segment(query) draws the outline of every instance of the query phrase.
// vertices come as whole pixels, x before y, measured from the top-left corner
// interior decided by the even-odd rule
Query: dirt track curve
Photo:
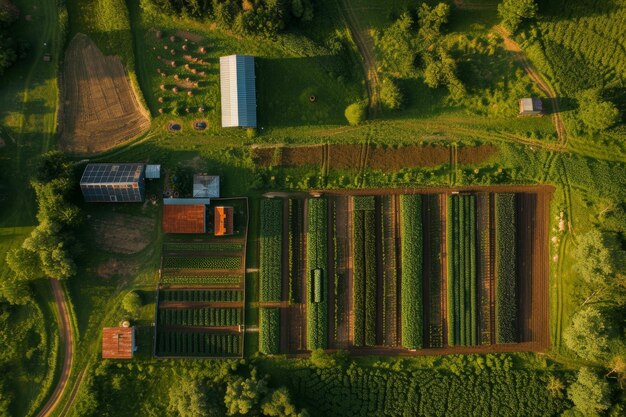
[[[73,346],[73,337],[67,305],[62,287],[58,280],[51,279],[51,284],[54,297],[58,309],[59,331],[61,339],[61,343],[64,347],[64,358],[60,376],[56,386],[51,396],[36,417],[46,417],[52,414],[58,405],[66,389],[72,366],[74,353]]]
[[[350,0],[341,0],[341,4],[346,22],[362,57],[362,63],[368,92],[369,102],[369,117],[372,118],[376,117],[380,111],[381,107],[379,98],[380,94],[380,81],[378,76],[376,60],[374,54],[374,48],[373,41],[367,32],[367,28],[363,28],[360,23],[358,18],[355,14],[352,6]]]
[[[516,60],[544,94],[545,94],[552,104],[552,119],[558,136],[559,144],[564,145],[567,143],[567,134],[560,113],[560,105],[555,91],[551,85],[546,82],[534,68],[517,42],[510,38],[509,32],[501,26],[497,25],[493,30],[503,37],[505,49],[516,55]]]

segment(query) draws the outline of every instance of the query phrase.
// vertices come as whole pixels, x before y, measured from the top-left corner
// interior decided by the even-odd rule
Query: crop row
[[[497,343],[513,343],[517,341],[517,330],[516,326],[517,310],[516,257],[515,194],[496,194],[495,201],[495,220],[496,224],[495,239],[496,268],[495,305],[495,335]]]
[[[282,221],[283,203],[282,199],[261,199],[260,217],[260,248],[259,271],[260,278],[259,299],[261,302],[270,301],[280,301],[281,297],[281,280],[282,276],[281,272],[282,248]]]
[[[359,346],[373,346],[376,342],[376,297],[377,275],[376,241],[375,206],[363,205],[368,209],[354,211],[353,242],[354,251],[353,296],[354,320],[354,345]],[[365,197],[355,198],[355,208],[357,201]]]
[[[308,200],[307,221],[307,290],[308,294],[307,301],[307,347],[311,350],[327,347],[327,333],[328,309],[326,297],[322,297],[320,302],[316,302],[313,298],[313,290],[314,276],[319,277],[321,288],[326,289],[328,277],[327,264],[328,257],[327,236],[327,201],[323,198],[313,198]]]
[[[401,308],[402,346],[409,349],[421,348],[423,340],[423,311],[422,288],[423,240],[421,206],[421,195],[401,195],[400,199],[401,221]]]
[[[301,268],[301,258],[303,247],[303,239],[301,234],[304,216],[302,200],[294,199],[289,199],[289,256],[288,260],[289,264],[289,301],[296,303],[303,302],[299,296],[301,292],[301,282],[300,278]]]
[[[202,326],[237,326],[242,324],[242,308],[210,308],[188,309],[173,309],[167,308],[158,310],[158,324],[163,325]]]
[[[240,284],[242,280],[242,276],[218,275],[196,275],[172,274],[164,273],[161,279],[161,283],[166,284],[179,284],[202,285],[227,285],[231,286]]]
[[[177,242],[170,242],[164,244],[164,250],[169,251],[238,251],[243,250],[243,243],[229,242],[206,242],[202,243],[194,242],[187,243]]]
[[[478,319],[477,312],[476,229],[475,195],[451,195],[448,200],[447,242],[448,264],[447,298],[448,310],[448,345],[477,345],[477,327]]]
[[[241,352],[240,343],[240,335],[234,334],[217,334],[193,332],[187,332],[165,331],[159,328],[158,332],[157,349],[158,354],[164,356],[239,356]]]
[[[280,316],[278,308],[259,308],[259,351],[266,354],[278,354],[280,346]]]
[[[165,257],[163,261],[163,268],[177,268],[200,269],[219,269],[223,270],[232,269],[241,269],[242,257],[224,256],[198,257],[187,256],[180,257]]]
[[[161,290],[159,296],[161,301],[180,302],[233,302],[242,301],[243,297],[243,291],[227,290]]]

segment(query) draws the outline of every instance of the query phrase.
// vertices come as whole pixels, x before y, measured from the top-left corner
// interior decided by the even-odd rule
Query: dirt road
[[[509,51],[515,55],[515,59],[539,88],[547,97],[551,103],[552,107],[552,119],[558,136],[559,144],[564,145],[567,143],[567,134],[560,113],[560,105],[555,91],[551,85],[545,81],[532,65],[517,42],[510,38],[509,32],[501,26],[497,25],[492,29],[503,37],[505,49]]]
[[[60,376],[55,389],[50,398],[37,415],[39,417],[46,417],[50,415],[54,412],[62,397],[66,389],[73,362],[73,338],[72,329],[70,323],[70,319],[64,294],[62,287],[58,280],[51,279],[51,284],[53,293],[58,310],[59,327],[59,331],[61,338],[61,345],[64,346],[63,363]]]
[[[373,41],[366,29],[362,27],[357,16],[355,15],[353,7],[350,0],[341,0],[342,9],[347,24],[362,58],[362,63],[368,92],[369,102],[369,117],[374,118],[378,115],[381,109],[380,100],[380,80],[378,76],[376,59],[375,58]]]

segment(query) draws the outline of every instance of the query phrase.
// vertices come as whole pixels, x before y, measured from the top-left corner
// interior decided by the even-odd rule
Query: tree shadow
[[[538,1],[539,10],[538,14],[539,18],[548,18],[551,20],[562,20],[603,15],[607,15],[621,7],[613,0],[608,0],[597,2],[581,2],[573,1],[551,0]]]

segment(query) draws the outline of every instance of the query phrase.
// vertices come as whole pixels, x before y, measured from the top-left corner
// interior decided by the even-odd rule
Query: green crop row
[[[158,324],[163,325],[203,326],[237,326],[242,324],[242,308],[210,308],[188,309],[158,309]]]
[[[281,301],[282,255],[282,221],[283,201],[280,199],[261,199],[260,216],[260,238],[259,243],[260,247],[259,270],[260,279],[259,298],[260,302],[271,301]]]
[[[238,356],[241,354],[240,343],[240,335],[234,334],[217,334],[193,332],[187,332],[167,331],[160,329],[157,332],[157,354],[163,356]]]
[[[364,244],[365,238],[364,234],[365,230],[365,212],[360,210],[353,212],[353,246],[354,250],[353,263],[353,312],[354,316],[353,337],[353,344],[360,347],[364,344],[365,332],[364,324],[365,320],[365,263]]]
[[[166,284],[179,284],[202,285],[236,285],[240,284],[242,280],[242,276],[224,276],[202,275],[169,274],[165,273],[161,279],[161,283]]]
[[[421,195],[402,195],[400,199],[401,221],[401,310],[402,346],[411,349],[421,348],[423,341],[423,311],[422,288],[423,240],[421,205]]]
[[[221,269],[225,270],[230,269],[241,269],[242,257],[224,256],[200,257],[186,256],[181,257],[165,257],[163,260],[163,268],[212,269]]]
[[[238,251],[243,250],[243,243],[223,242],[206,242],[202,243],[192,242],[188,243],[178,242],[170,242],[164,244],[164,250],[171,251]]]
[[[354,196],[353,199],[354,210],[375,210],[375,197],[373,196]]]
[[[478,320],[477,307],[476,240],[476,200],[474,195],[453,195],[448,198],[447,242],[448,264],[447,298],[448,302],[448,345],[476,345],[478,333],[477,328]]]
[[[515,196],[515,194],[496,194],[495,201],[495,220],[496,224],[495,239],[495,252],[496,256],[495,263],[496,276],[495,295],[495,335],[497,343],[513,343],[517,341],[517,309],[516,256]]]
[[[327,201],[323,198],[313,198],[308,200],[307,221],[307,298],[307,345],[308,349],[313,350],[319,348],[326,348],[327,344],[327,332],[328,312],[327,299],[325,296],[321,302],[315,303],[312,297],[313,271],[317,269],[321,270],[322,279],[321,284],[322,288],[327,288],[327,282],[328,278],[327,273],[328,252],[327,241]]]
[[[243,297],[243,291],[227,290],[161,290],[159,293],[160,301],[179,302],[233,302],[242,301]]]
[[[259,351],[265,354],[278,354],[280,347],[280,313],[278,308],[259,308]]]

